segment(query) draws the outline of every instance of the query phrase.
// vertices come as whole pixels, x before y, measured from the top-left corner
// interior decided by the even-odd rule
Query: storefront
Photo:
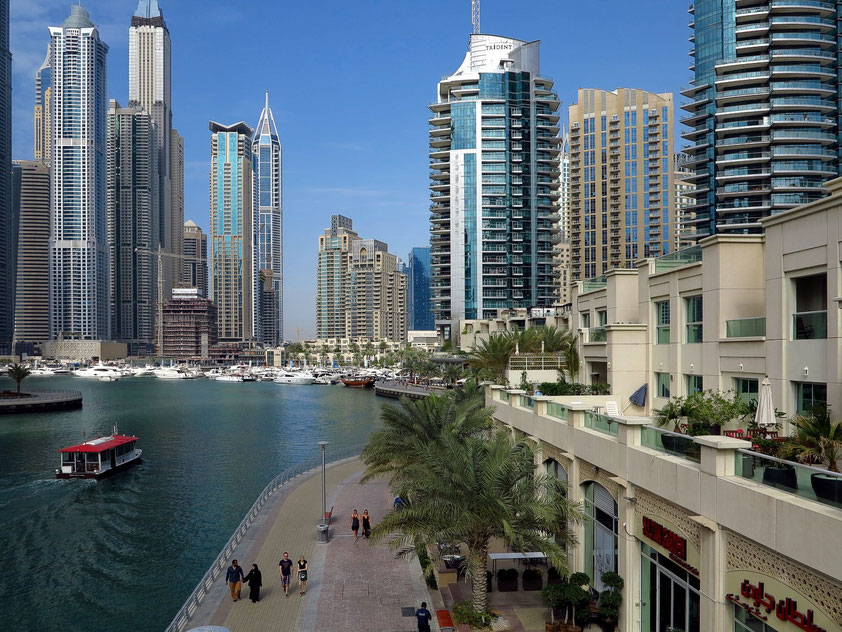
[[[604,588],[601,578],[603,573],[610,571],[616,572],[618,567],[618,521],[617,504],[610,492],[598,483],[590,482],[584,485],[584,504],[585,512],[589,519],[586,523],[584,543],[585,553],[585,571],[592,580],[592,585],[596,590],[601,592]]]

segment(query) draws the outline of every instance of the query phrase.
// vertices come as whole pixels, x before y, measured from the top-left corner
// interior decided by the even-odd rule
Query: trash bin
[[[329,540],[329,525],[321,523],[317,525],[317,542],[323,543],[327,543]]]

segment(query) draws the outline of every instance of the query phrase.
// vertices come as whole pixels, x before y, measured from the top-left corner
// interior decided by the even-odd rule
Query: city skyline
[[[316,254],[310,240],[336,212],[354,216],[361,234],[380,234],[399,254],[428,243],[428,183],[424,160],[427,149],[427,105],[434,97],[435,84],[463,53],[470,31],[470,3],[438,2],[437,14],[411,7],[364,4],[354,9],[337,4],[328,10],[294,6],[285,11],[266,5],[267,16],[251,39],[255,58],[262,54],[275,58],[269,47],[280,27],[292,53],[283,60],[314,76],[329,76],[343,96],[344,106],[338,110],[326,101],[300,103],[280,73],[268,75],[247,66],[251,53],[224,59],[214,52],[207,34],[226,20],[243,29],[255,27],[248,20],[252,7],[236,8],[221,3],[160,2],[173,40],[173,124],[186,139],[185,215],[207,231],[208,120],[245,120],[253,124],[266,89],[272,92],[274,113],[284,150],[286,237],[286,332],[291,340],[297,328],[306,337],[314,332]],[[618,86],[633,86],[656,92],[676,92],[690,80],[686,39],[689,35],[687,5],[656,6],[661,19],[646,21],[640,8],[610,2],[612,21],[607,23],[582,6],[549,12],[558,19],[546,19],[548,8],[540,3],[528,3],[515,16],[500,2],[487,0],[483,5],[483,31],[542,42],[542,71],[554,78],[563,109],[573,101],[578,86],[612,89]],[[12,0],[12,47],[14,58],[14,159],[32,158],[34,73],[43,61],[47,43],[46,24],[63,21],[70,7],[68,2],[47,2],[32,6]],[[109,3],[93,0],[85,4],[109,48],[109,98],[128,103],[128,21],[137,8],[137,0],[119,0]],[[619,44],[589,58],[589,66],[571,66],[567,63],[589,39],[584,31],[601,32],[609,43],[628,35],[630,29],[656,43],[647,53],[623,50],[623,62],[616,62]],[[373,66],[393,69],[393,90],[381,96],[383,107],[372,110],[363,95],[376,87],[379,74],[363,72]],[[434,48],[420,38],[406,38],[396,26],[411,20],[435,25],[438,43]],[[209,94],[211,69],[195,61],[210,56],[217,70],[236,77],[230,93]],[[314,31],[326,32],[325,44],[315,55],[312,40],[305,35]],[[669,65],[653,68],[652,59]],[[377,160],[378,170],[372,173],[371,162]]]

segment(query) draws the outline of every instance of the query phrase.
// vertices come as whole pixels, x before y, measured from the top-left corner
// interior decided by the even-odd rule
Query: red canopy
[[[76,452],[99,453],[121,445],[135,441],[139,438],[132,436],[115,435],[96,439],[81,444],[60,449],[59,452]]]

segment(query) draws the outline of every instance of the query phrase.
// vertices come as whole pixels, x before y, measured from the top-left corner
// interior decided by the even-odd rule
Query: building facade
[[[131,19],[129,31],[129,106],[140,105],[154,119],[158,132],[158,160],[160,179],[158,208],[159,212],[160,241],[164,251],[171,254],[181,255],[180,244],[183,222],[183,171],[181,175],[182,191],[173,192],[173,139],[172,114],[171,37],[157,0],[138,0],[137,8]],[[163,296],[169,296],[173,286],[180,280],[181,266],[177,258],[162,257],[164,289]],[[174,216],[173,197],[182,203],[181,217]],[[180,150],[183,166],[183,146]]]
[[[52,83],[51,54],[50,46],[48,45],[46,57],[41,66],[37,69],[35,77],[34,133],[34,159],[43,161],[49,164],[52,157],[51,127],[50,120],[51,115]]]
[[[69,16],[61,26],[51,27],[52,108],[51,125],[53,131],[52,144],[51,185],[52,207],[50,261],[50,338],[71,337],[89,340],[109,338],[108,265],[108,248],[106,224],[106,123],[108,110],[106,64],[108,46],[104,43],[85,8],[73,5]]]
[[[360,237],[352,228],[352,219],[335,213],[331,218],[331,225],[319,238],[316,307],[316,337],[320,339],[345,338],[345,295],[342,290],[347,272],[348,258],[351,243]]]
[[[410,250],[406,270],[408,286],[407,291],[408,321],[407,325],[409,330],[424,330],[429,331],[435,329],[434,315],[432,311],[430,279],[431,272],[430,261],[430,247],[417,247]]]
[[[216,304],[218,321],[218,337],[221,342],[252,341],[258,333],[257,302],[258,280],[255,256],[255,227],[252,149],[253,129],[242,121],[233,125],[224,125],[211,121],[209,125],[211,133],[210,214],[210,298]]]
[[[283,230],[282,148],[279,136],[269,104],[267,90],[265,101],[252,142],[257,202],[257,269],[271,271],[272,287],[275,305],[266,307],[273,313],[273,319],[263,318],[265,325],[263,331],[264,341],[270,344],[281,344],[283,340]]]
[[[118,102],[112,99],[108,110],[107,155],[107,229],[109,249],[109,262],[111,338],[127,343],[129,355],[152,355],[155,349],[156,311],[158,296],[158,258],[155,253],[159,243],[159,179],[157,126],[151,116],[140,106],[122,108]]]
[[[358,239],[351,242],[347,258],[347,270],[342,289],[344,296],[345,337],[353,339],[388,340],[401,342],[406,340],[407,324],[407,277],[398,268],[398,259],[396,255],[389,253],[387,244],[373,239]]]
[[[171,299],[165,302],[163,308],[163,357],[189,361],[200,361],[210,358],[210,350],[217,342],[217,309],[212,301],[201,296],[197,288],[175,288]]]
[[[597,277],[614,268],[632,267],[638,258],[667,254],[673,250],[675,239],[675,218],[673,174],[673,103],[671,94],[655,94],[641,90],[620,88],[612,92],[592,89],[579,89],[577,103],[569,107],[570,135],[570,214],[571,282]]]
[[[692,233],[692,223],[694,219],[694,213],[691,209],[694,204],[694,196],[695,186],[693,182],[694,171],[687,164],[693,159],[685,152],[679,152],[675,154],[674,169],[674,197],[676,224],[676,238],[674,251],[692,245],[693,241],[687,236]]]
[[[170,252],[177,256],[171,257],[172,265],[174,269],[171,274],[172,283],[174,287],[180,284],[182,279],[183,266],[179,263],[184,260],[179,257],[184,255],[183,228],[185,220],[184,173],[185,165],[184,150],[184,138],[180,136],[177,130],[173,129],[171,137],[170,158],[171,183],[170,242]]]
[[[13,214],[12,169],[11,155],[12,150],[12,59],[9,43],[9,0],[0,0],[0,7],[0,352],[10,353],[13,333],[15,281],[15,244],[17,240],[16,221]]]
[[[498,309],[550,304],[556,301],[553,244],[558,241],[559,157],[559,101],[553,90],[553,81],[540,75],[539,42],[527,42],[499,36],[472,34],[469,49],[459,69],[438,83],[437,102],[431,105],[429,142],[431,205],[431,253],[433,305],[437,325],[445,340],[458,339],[458,319],[492,317]]]
[[[556,259],[558,282],[558,303],[562,305],[570,302],[571,268],[570,233],[570,148],[569,133],[565,130],[562,139],[560,162],[560,196],[559,217],[560,239],[554,248],[553,253]]]
[[[761,231],[759,219],[825,196],[824,182],[840,173],[837,153],[839,101],[836,86],[838,65],[836,49],[839,32],[836,3],[823,1],[790,4],[769,0],[744,5],[740,2],[706,1],[690,5],[693,51],[693,82],[681,93],[691,101],[681,107],[689,113],[682,121],[691,129],[682,136],[694,144],[684,150],[693,156],[694,179],[692,235],[696,240],[722,231],[730,234]]]
[[[208,292],[207,236],[195,222],[188,220],[184,225],[183,241],[184,245],[184,255],[182,277],[182,283],[198,289],[200,297],[207,298]]]
[[[20,170],[20,185],[17,197],[18,209],[18,236],[14,326],[14,339],[16,346],[20,343],[42,342],[49,339],[50,330],[49,293],[50,231],[50,167],[45,161],[15,161],[16,168]]]

